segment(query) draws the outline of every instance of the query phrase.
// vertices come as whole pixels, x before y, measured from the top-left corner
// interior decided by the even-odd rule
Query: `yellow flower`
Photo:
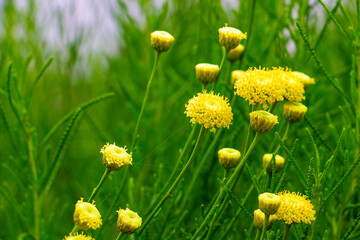
[[[305,98],[304,95],[304,87],[303,85],[293,73],[288,69],[279,67],[280,68],[273,68],[271,71],[274,76],[283,84],[284,90],[284,99],[291,101],[300,102]]]
[[[263,228],[265,218],[265,214],[259,209],[258,209],[254,211],[254,225],[257,229],[262,230]],[[277,219],[276,215],[270,215],[268,222],[267,230],[271,229],[271,228],[273,224]]]
[[[165,31],[155,31],[151,33],[151,44],[154,49],[159,52],[163,52],[168,51],[174,41],[174,37],[172,35]]]
[[[229,51],[227,55],[227,59],[232,62],[233,62],[240,59],[243,53],[245,48],[244,45],[240,44],[237,47]]]
[[[281,201],[280,207],[276,213],[278,219],[283,220],[286,224],[290,224],[303,222],[307,224],[311,224],[311,221],[315,221],[315,212],[314,207],[311,202],[306,195],[302,195],[301,193],[294,193],[296,192],[291,193],[288,191],[283,191],[283,192],[276,194],[280,197]]]
[[[292,102],[287,102],[284,104],[283,113],[283,118],[292,123],[298,122],[302,120],[307,111],[307,107],[304,105],[300,103]]]
[[[222,148],[224,149],[220,149],[218,152],[219,163],[226,169],[233,168],[237,165],[240,159],[241,154],[240,151],[237,150],[232,148]]]
[[[281,200],[279,196],[275,194],[267,192],[266,192],[264,193],[263,193],[258,196],[259,204],[259,209],[264,213],[268,215],[272,215],[275,214],[279,207],[281,202]]]
[[[220,44],[228,50],[228,51],[238,46],[239,45],[241,40],[246,39],[246,32],[245,34],[243,33],[239,30],[235,28],[229,27],[224,27],[219,29],[219,40]]]
[[[235,82],[236,82],[239,77],[240,76],[246,72],[242,70],[235,70],[231,72],[231,82],[232,86],[233,86]]]
[[[264,168],[269,164],[268,168],[266,169],[268,173],[272,173],[273,165],[272,158],[273,154],[269,153],[263,155],[263,168]],[[275,158],[275,169],[276,173],[280,171],[282,168],[285,162],[285,160],[282,156],[278,155],[276,155]],[[270,161],[270,165],[269,163]]]
[[[108,143],[104,146],[103,146],[100,152],[103,154],[103,162],[106,168],[110,170],[118,170],[129,164],[132,164],[132,158],[131,154],[127,153],[126,146],[124,148],[116,146],[115,144],[110,144]]]
[[[220,66],[206,63],[200,63],[202,64],[198,64],[195,66],[196,74],[196,78],[202,83],[206,85],[207,84],[214,82],[217,77],[219,73],[219,67]]]
[[[75,224],[81,229],[86,230],[90,229],[95,229],[99,228],[102,223],[102,221],[100,213],[94,204],[89,203],[87,202],[83,202],[83,198],[81,198],[76,204],[75,206],[74,219]]]
[[[261,133],[265,133],[269,132],[273,129],[274,125],[278,123],[278,117],[266,111],[260,110],[258,111],[254,111],[249,114],[250,116],[250,124],[251,126],[256,132]]]
[[[204,89],[203,92],[198,94],[188,101],[188,104],[185,105],[186,109],[185,114],[192,119],[189,121],[193,124],[202,124],[206,128],[211,128],[210,132],[216,132],[216,128],[223,127],[229,127],[233,118],[233,114],[227,98],[219,95],[219,94],[215,95],[212,91],[208,93]]]
[[[126,210],[122,209],[119,209],[118,212],[118,218],[117,223],[118,229],[122,232],[127,234],[131,234],[135,232],[141,225],[142,223],[142,219],[137,213],[130,210],[131,209],[126,208]]]
[[[70,236],[65,236],[65,239],[63,240],[96,240],[94,239],[89,236],[83,235],[83,233],[80,234],[80,235],[77,233],[73,234],[68,235]]]
[[[262,104],[264,108],[267,108],[267,104],[272,104],[276,102],[284,100],[284,86],[282,82],[283,81],[279,81],[279,77],[274,75],[271,71],[267,70],[264,68],[251,68],[243,74],[239,74],[235,76],[237,80],[235,82],[234,86],[235,90],[235,94],[249,101],[250,105]]]
[[[315,79],[313,78],[311,78],[307,75],[301,72],[293,71],[291,73],[297,80],[298,81],[303,84],[304,88],[305,89],[306,89],[310,86],[314,84],[315,84]]]

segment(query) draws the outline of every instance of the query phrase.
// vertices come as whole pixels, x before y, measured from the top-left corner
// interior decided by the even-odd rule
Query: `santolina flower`
[[[240,159],[241,154],[240,151],[237,150],[232,148],[223,148],[218,151],[218,156],[220,165],[226,169],[233,168],[237,165]]]
[[[103,154],[103,162],[106,168],[110,170],[118,170],[129,164],[132,164],[132,158],[131,154],[127,153],[126,146],[124,148],[116,146],[115,144],[110,144],[108,143],[104,146],[103,146],[100,152]]]
[[[229,27],[224,27],[219,29],[219,40],[220,44],[228,50],[230,50],[238,46],[239,45],[241,40],[246,39],[246,32],[245,34],[243,33],[239,30],[235,28]]]
[[[196,74],[196,78],[202,83],[206,85],[207,84],[214,82],[217,77],[219,73],[219,66],[217,65],[205,63],[200,63],[202,64],[198,64],[195,66]]]
[[[68,235],[70,236],[65,236],[65,239],[63,240],[92,240],[94,239],[89,236],[83,235],[83,233],[80,234],[80,235],[77,233],[73,234]]]
[[[81,229],[86,230],[91,229],[95,229],[99,228],[102,223],[102,221],[100,213],[94,204],[89,203],[87,202],[83,202],[83,198],[81,198],[76,204],[75,206],[74,219],[75,224]]]
[[[232,62],[236,61],[240,59],[243,53],[245,48],[244,45],[240,44],[237,47],[229,51],[227,55],[227,59]]]
[[[165,31],[155,31],[151,33],[151,45],[155,50],[159,52],[163,52],[168,51],[174,41],[174,37],[172,35]]]
[[[313,78],[311,78],[307,75],[301,72],[293,71],[291,73],[296,79],[298,81],[303,84],[304,88],[305,89],[306,89],[310,86],[314,84],[315,84],[315,79]]]
[[[188,104],[185,105],[186,109],[185,113],[187,117],[191,118],[190,122],[193,124],[202,124],[206,128],[210,128],[210,131],[216,133],[216,128],[223,127],[229,127],[233,118],[233,114],[227,98],[219,95],[219,94],[215,95],[212,91],[208,93],[204,89],[203,92],[198,94],[188,101]]]
[[[278,117],[266,111],[260,110],[258,111],[254,111],[249,114],[250,116],[250,124],[253,129],[257,132],[260,133],[266,133],[271,131],[274,126],[274,125],[278,123]]]
[[[304,117],[307,111],[307,107],[304,105],[300,103],[294,102],[287,102],[284,104],[283,113],[283,118],[292,123],[301,121]]]
[[[304,95],[304,87],[302,83],[300,82],[296,76],[292,74],[292,73],[289,69],[280,67],[278,68],[273,68],[271,71],[274,76],[281,82],[282,82],[284,89],[284,94],[283,92],[284,99],[291,101],[300,102],[305,98]]]
[[[279,207],[281,202],[281,200],[279,196],[275,194],[266,192],[264,193],[263,193],[258,196],[259,204],[259,209],[264,213],[268,215],[272,215],[275,214]]]
[[[231,83],[233,87],[234,84],[241,75],[245,73],[245,71],[241,70],[235,70],[231,72]]]
[[[262,230],[263,228],[265,218],[265,214],[259,209],[258,209],[254,211],[254,225],[257,229]],[[267,230],[271,229],[272,226],[276,219],[277,219],[276,215],[270,215],[268,222]]]
[[[303,222],[307,224],[311,224],[311,221],[315,221],[315,212],[314,207],[311,202],[306,195],[302,195],[301,193],[294,193],[296,192],[291,193],[288,191],[284,191],[277,194],[281,198],[281,203],[279,208],[276,213],[276,215],[279,220],[283,220],[286,224],[290,224]]]
[[[126,208],[126,210],[122,209],[119,209],[118,211],[118,215],[117,226],[120,231],[127,234],[131,234],[135,232],[141,225],[142,223],[142,219],[137,213],[130,210],[131,209]]]
[[[266,170],[268,173],[272,173],[273,165],[272,159],[273,155],[274,154],[268,153],[263,155],[263,168],[264,168],[269,164],[269,165]],[[276,155],[275,158],[275,171],[276,173],[280,171],[282,168],[285,162],[285,160],[282,156],[278,155]],[[268,163],[270,162],[270,164]]]

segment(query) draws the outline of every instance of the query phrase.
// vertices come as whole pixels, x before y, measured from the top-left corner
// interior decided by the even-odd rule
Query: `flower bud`
[[[151,45],[156,51],[160,52],[164,52],[168,51],[174,41],[174,37],[172,35],[165,31],[155,31],[151,33]]]
[[[253,129],[257,132],[260,133],[266,133],[271,131],[274,126],[274,125],[278,123],[278,117],[266,111],[260,110],[258,111],[254,111],[249,114],[250,116],[250,124]]]
[[[265,218],[265,214],[259,209],[258,209],[254,211],[254,225],[257,229],[262,230],[263,228]],[[277,219],[276,215],[271,215],[269,218],[268,223],[267,230],[270,230],[273,224]]]
[[[75,234],[70,234],[69,236],[65,236],[65,239],[63,240],[96,240],[94,239],[89,236],[84,235],[83,233],[79,234],[77,233],[73,233]]]
[[[214,82],[217,77],[219,73],[219,67],[220,66],[206,63],[200,63],[202,64],[198,64],[195,66],[196,74],[196,78],[202,83],[206,85],[210,83]]]
[[[283,118],[292,123],[298,122],[302,120],[307,111],[307,107],[304,105],[300,103],[294,102],[289,102],[291,101],[284,103],[283,114]]]
[[[311,78],[307,75],[301,72],[293,71],[292,73],[296,78],[297,80],[303,84],[304,88],[305,89],[306,89],[310,86],[314,84],[315,84],[315,79],[313,78]]]
[[[266,192],[264,193],[263,193],[258,196],[259,204],[259,209],[264,213],[268,215],[272,215],[276,213],[276,212],[280,206],[281,200],[279,196],[275,194]]]
[[[233,168],[237,165],[240,159],[241,154],[238,150],[230,148],[223,148],[218,151],[218,156],[220,165],[226,169]]]
[[[231,84],[234,85],[235,83],[241,75],[245,74],[245,71],[241,70],[235,70],[231,72]]]
[[[75,208],[75,210],[73,218],[75,223],[79,228],[83,230],[94,229],[100,228],[100,226],[102,223],[102,221],[100,213],[94,204],[89,203],[87,202],[83,202],[83,198],[82,198],[76,203]]]
[[[269,173],[272,173],[273,166],[273,162],[272,160],[273,154],[264,154],[263,159],[263,168],[264,168],[268,165],[267,169],[265,170]],[[285,160],[282,156],[278,155],[276,155],[275,158],[275,169],[276,173],[280,171],[282,168],[285,162]],[[270,161],[270,165],[269,163]]]
[[[126,210],[122,209],[119,209],[118,211],[118,215],[117,226],[120,231],[126,234],[131,234],[135,232],[141,225],[142,223],[142,219],[137,213],[130,210],[131,209],[126,208]]]
[[[219,41],[222,46],[228,51],[238,46],[239,45],[241,40],[246,39],[246,34],[243,33],[239,30],[235,28],[229,27],[224,27],[219,29]]]
[[[227,55],[227,59],[232,62],[236,61],[240,59],[243,53],[245,48],[244,45],[240,44],[237,47],[229,51]]]
[[[103,146],[100,152],[103,154],[103,163],[105,167],[112,171],[117,170],[118,170],[129,164],[132,164],[132,155],[127,153],[126,146],[124,148],[116,146],[115,144],[110,144],[108,143],[104,146]]]

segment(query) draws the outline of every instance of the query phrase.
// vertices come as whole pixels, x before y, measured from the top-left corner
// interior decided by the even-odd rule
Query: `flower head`
[[[122,232],[127,234],[131,234],[135,232],[141,225],[142,223],[142,219],[137,213],[130,210],[131,209],[126,208],[126,210],[122,209],[120,209],[116,212],[118,212],[118,218],[117,223],[118,229]]]
[[[163,52],[168,51],[174,41],[174,37],[172,35],[165,31],[155,31],[151,33],[151,44],[154,49],[159,52]]]
[[[83,235],[83,233],[80,234],[80,235],[77,233],[73,234],[68,235],[70,236],[65,236],[65,239],[63,240],[96,240],[94,239],[89,236]]]
[[[265,218],[265,214],[259,209],[258,209],[254,211],[254,226],[260,230],[264,229],[263,228]],[[276,215],[270,215],[268,222],[267,230],[271,229],[271,228],[273,224],[277,218]]]
[[[241,40],[246,39],[246,32],[245,34],[243,33],[239,30],[235,28],[229,27],[224,27],[219,29],[219,40],[220,44],[224,47],[229,51],[229,50],[233,49],[239,45]]]
[[[132,164],[132,158],[131,154],[127,153],[126,146],[124,148],[116,146],[115,144],[110,144],[108,143],[104,146],[103,146],[100,152],[103,154],[103,162],[106,167],[110,170],[118,170],[129,164]]]
[[[284,90],[284,94],[283,92],[284,99],[291,101],[300,102],[305,98],[304,95],[304,87],[303,85],[293,73],[288,69],[279,67],[280,68],[273,68],[271,71],[273,75],[277,76],[278,80],[283,83]]]
[[[232,148],[223,148],[218,151],[218,153],[219,163],[226,169],[233,168],[237,165],[240,159],[241,154],[240,151],[237,150]]]
[[[196,74],[196,78],[202,83],[206,85],[207,84],[214,82],[217,77],[219,73],[219,66],[217,65],[205,63],[200,63],[202,64],[198,64],[195,66]]]
[[[301,72],[293,71],[290,73],[295,77],[297,81],[303,84],[304,88],[305,89],[306,89],[310,86],[314,84],[315,84],[315,79],[313,78],[311,78],[307,75]]]
[[[278,219],[283,220],[286,224],[290,224],[303,222],[307,224],[311,224],[311,221],[315,221],[315,212],[314,207],[311,202],[306,195],[303,195],[299,193],[294,193],[296,192],[291,193],[288,191],[284,191],[277,194],[281,198],[281,203],[280,207],[276,213]]]
[[[272,173],[273,165],[272,158],[273,154],[269,153],[263,155],[263,168],[264,168],[269,164],[269,165],[266,170],[268,173]],[[280,171],[282,168],[285,162],[285,160],[282,156],[278,155],[276,155],[275,158],[275,169],[276,173]],[[268,163],[270,162],[270,164]]]
[[[192,119],[189,121],[193,124],[202,124],[206,128],[211,128],[210,132],[216,132],[216,128],[223,127],[229,127],[233,118],[233,114],[227,98],[222,96],[216,95],[212,92],[207,93],[205,89],[203,92],[198,94],[188,101],[188,104],[185,105],[186,109],[185,114]]]
[[[89,203],[87,202],[83,202],[83,198],[81,198],[76,204],[75,206],[74,219],[75,224],[81,229],[86,230],[91,229],[95,229],[99,228],[102,223],[102,221],[100,213],[94,204]]]
[[[231,72],[231,82],[232,86],[233,86],[239,77],[243,74],[245,74],[245,71],[241,70],[235,70]]]
[[[227,57],[228,60],[232,62],[236,61],[240,59],[243,53],[245,48],[244,45],[240,44],[235,48],[234,48],[228,52]]]
[[[260,110],[258,111],[254,111],[249,114],[250,116],[250,124],[253,129],[257,132],[260,133],[266,133],[271,131],[274,126],[274,125],[278,123],[278,117],[266,111]]]
[[[304,105],[300,103],[294,102],[289,102],[291,101],[284,103],[283,114],[283,118],[292,123],[301,121],[304,117],[307,111],[307,107]]]
[[[258,196],[259,204],[259,209],[264,213],[268,215],[272,215],[275,214],[278,209],[280,205],[281,201],[279,196],[275,194],[267,192],[266,192],[264,193],[263,193]]]

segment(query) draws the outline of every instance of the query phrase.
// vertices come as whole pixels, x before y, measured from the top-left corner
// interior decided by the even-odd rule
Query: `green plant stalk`
[[[116,240],[119,240],[125,235],[121,232],[120,232],[117,237]]]
[[[257,143],[261,135],[261,134],[257,133],[256,134],[248,150],[242,159],[240,163],[236,168],[234,172],[226,184],[225,187],[230,189],[231,190],[232,190],[236,183],[235,179],[237,179],[239,174],[242,170],[245,163],[250,154]],[[226,192],[223,187],[222,188],[215,202],[212,206],[207,215],[200,226],[192,237],[193,238],[190,239],[195,240],[199,233],[203,230],[207,223],[210,217],[210,213],[214,212],[215,209],[219,204]]]
[[[259,239],[261,235],[261,232],[258,228],[257,231],[256,235],[255,240],[259,240]]]
[[[171,193],[175,188],[182,178],[188,168],[191,164],[195,157],[197,152],[198,151],[200,146],[206,130],[204,126],[202,126],[200,131],[195,145],[193,151],[186,164],[183,168],[182,170],[169,189],[149,215],[144,222],[138,234],[140,236],[143,231],[146,227],[148,223],[152,220],[153,217],[158,211],[164,203],[171,195]]]
[[[219,72],[217,78],[215,79],[214,84],[212,88],[212,90],[214,90],[218,82],[218,80],[222,71],[224,62],[228,52],[223,46],[222,48],[222,58],[219,68]]]
[[[261,235],[260,240],[264,240],[265,236],[265,233],[267,228],[269,217],[270,217],[269,214],[265,214],[265,217],[263,226]]]
[[[154,64],[152,70],[149,81],[148,81],[146,90],[144,98],[142,104],[139,116],[138,117],[136,125],[134,132],[131,146],[129,150],[130,150],[131,153],[134,150],[137,138],[138,131],[139,127],[142,117],[147,101],[149,95],[149,91],[155,74],[158,64],[161,53],[162,52],[156,52]],[[126,177],[125,175],[124,180]]]
[[[281,239],[286,240],[291,226],[291,224],[285,224],[284,228],[283,237],[283,238]]]

